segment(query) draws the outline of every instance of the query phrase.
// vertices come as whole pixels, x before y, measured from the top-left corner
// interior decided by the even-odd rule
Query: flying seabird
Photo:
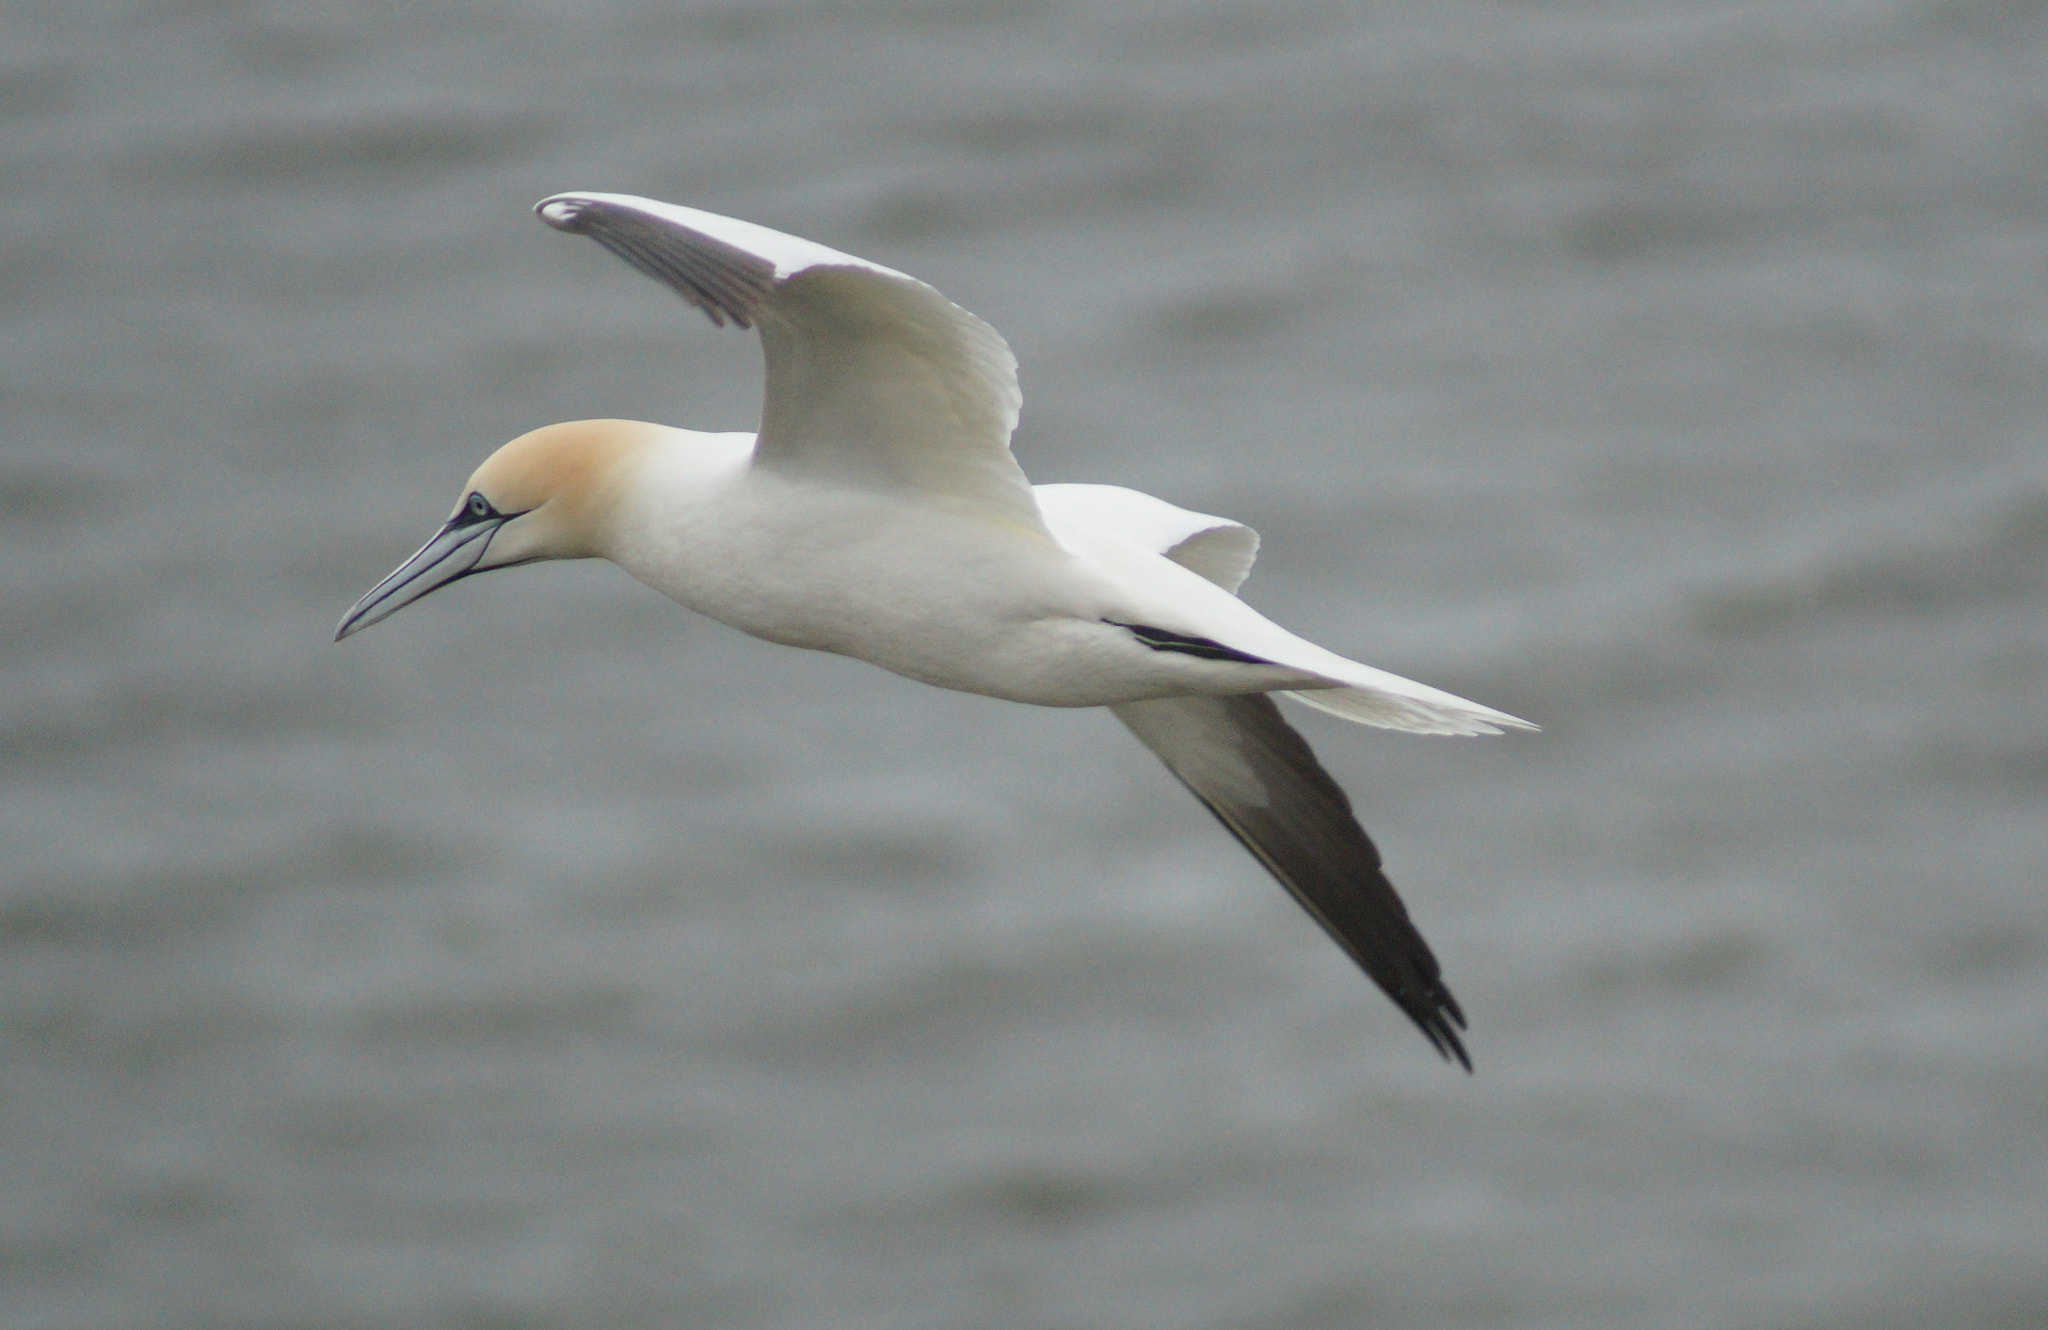
[[[1469,1069],[1464,1015],[1341,790],[1271,698],[1275,692],[1358,723],[1423,734],[1472,735],[1537,727],[1504,713],[1342,657],[1278,627],[1236,597],[1260,544],[1251,528],[1117,486],[1029,483],[1008,447],[1022,402],[1011,348],[991,326],[911,276],[757,225],[642,197],[565,192],[535,207],[548,226],[590,238],[703,311],[715,325],[757,329],[765,352],[766,396],[758,434],[707,433],[619,419],[550,424],[503,445],[472,474],[450,518],[421,549],[348,610],[336,641],[467,575],[545,559],[603,557],[683,605],[764,640],[853,656],[927,684],[1038,705],[1109,708],[1185,784],[1445,1055]]]

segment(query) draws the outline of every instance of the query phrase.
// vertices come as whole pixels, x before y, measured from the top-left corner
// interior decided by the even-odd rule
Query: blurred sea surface
[[[2030,0],[1560,0],[1556,3],[281,3],[12,0],[0,32],[0,1324],[27,1328],[414,1327],[2037,1327],[2048,1311],[2048,9]],[[1352,794],[1472,1019],[1475,1078],[1441,1066],[1398,1014],[1112,720],[935,692],[849,661],[773,648],[686,615],[605,565],[548,566],[468,582],[337,648],[339,614],[434,528],[492,447],[544,422],[602,415],[752,429],[759,352],[528,208],[574,188],[644,193],[762,222],[917,273],[1006,332],[1024,365],[1019,457],[1035,479],[1120,482],[1251,523],[1266,540],[1247,598],[1327,646],[1542,722],[1543,735],[1432,741],[1293,715]]]

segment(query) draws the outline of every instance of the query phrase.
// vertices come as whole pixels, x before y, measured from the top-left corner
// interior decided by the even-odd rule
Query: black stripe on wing
[[[561,231],[589,236],[642,273],[675,289],[684,299],[705,312],[714,325],[723,327],[728,319],[742,328],[751,328],[756,312],[772,290],[776,276],[774,262],[703,234],[614,202],[594,199],[557,197],[544,202],[535,209],[546,223]]]
[[[1379,853],[1356,819],[1346,794],[1321,766],[1306,741],[1285,721],[1273,700],[1263,693],[1218,697],[1180,697],[1121,704],[1110,708],[1179,778],[1421,1030],[1440,1054],[1471,1071],[1471,1061],[1459,1033],[1467,1025],[1463,1011],[1441,979],[1441,967],[1383,871]]]
[[[1270,665],[1274,662],[1243,652],[1206,638],[1181,634],[1154,627],[1103,620],[1113,626],[1124,628],[1153,650],[1181,653],[1201,659],[1259,665]]]

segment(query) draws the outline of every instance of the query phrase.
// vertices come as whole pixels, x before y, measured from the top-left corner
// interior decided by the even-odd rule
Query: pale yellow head
[[[377,622],[435,590],[472,573],[546,559],[601,557],[607,553],[608,537],[629,480],[630,462],[664,433],[659,426],[624,420],[590,420],[552,424],[503,445],[473,473],[453,514],[432,539],[352,608],[337,630],[336,640]]]

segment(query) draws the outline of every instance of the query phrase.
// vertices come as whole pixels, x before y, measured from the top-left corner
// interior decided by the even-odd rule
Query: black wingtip
[[[1424,1035],[1444,1060],[1457,1062],[1468,1075],[1474,1072],[1473,1064],[1461,1038],[1449,1024],[1440,1020],[1430,1021],[1418,1019],[1416,1023]]]
[[[1416,1003],[1407,994],[1397,995],[1397,1002],[1445,1061],[1456,1061],[1468,1075],[1474,1072],[1473,1064],[1460,1033],[1468,1027],[1462,1009],[1447,988],[1438,983]]]
[[[1446,1024],[1439,1027],[1436,1033],[1439,1042],[1439,1050],[1447,1060],[1455,1059],[1468,1076],[1474,1073],[1473,1063],[1463,1041],[1455,1031]]]

